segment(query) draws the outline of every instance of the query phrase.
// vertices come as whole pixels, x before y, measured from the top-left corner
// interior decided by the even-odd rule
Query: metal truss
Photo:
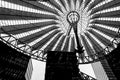
[[[13,48],[14,49],[15,49],[20,52],[32,57],[34,59],[41,61],[46,61],[46,56],[42,54],[46,52],[39,50],[37,50],[33,52],[31,51],[32,47],[20,41],[11,35],[9,34],[10,35],[4,34],[0,34],[0,40],[5,43],[9,46]],[[20,45],[19,45],[16,43],[20,43]]]
[[[25,43],[20,41],[13,36],[9,34],[0,34],[0,40],[5,43],[9,46],[15,49],[20,52],[32,57],[32,58],[37,60],[40,61],[44,61],[45,62],[47,58],[47,52],[46,52],[43,50],[38,50],[32,51],[32,47],[27,44],[25,44]],[[101,60],[105,58],[105,55],[108,55],[113,49],[112,50],[109,46],[104,49],[102,51],[90,56],[79,56],[81,55],[77,56],[78,62],[78,64],[87,64],[96,62]],[[119,44],[120,40],[120,39],[116,38],[111,42],[114,46],[115,44],[115,48],[117,48],[117,44]]]

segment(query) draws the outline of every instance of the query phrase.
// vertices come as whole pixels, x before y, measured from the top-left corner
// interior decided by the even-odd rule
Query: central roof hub
[[[73,11],[69,12],[67,16],[67,20],[69,23],[70,24],[77,24],[80,18],[80,16],[76,11]]]

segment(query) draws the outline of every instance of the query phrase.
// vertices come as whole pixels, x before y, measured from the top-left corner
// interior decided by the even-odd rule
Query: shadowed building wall
[[[111,52],[110,55],[106,56],[106,59],[108,63],[114,74],[117,79],[118,80],[120,80],[120,44],[118,44],[118,47]],[[110,80],[114,80],[116,79],[112,79]]]
[[[30,80],[32,74],[33,68],[32,64],[31,59],[30,57],[19,52],[18,52],[10,47],[7,46],[7,45],[0,41],[0,80]]]
[[[46,69],[45,80],[76,80],[76,77],[77,79],[79,75],[79,71],[77,63],[77,59],[75,53],[71,52],[60,52],[54,51],[52,52],[53,51],[49,52],[48,53],[46,67]],[[83,79],[81,79],[80,78],[80,77],[78,78],[81,80]]]

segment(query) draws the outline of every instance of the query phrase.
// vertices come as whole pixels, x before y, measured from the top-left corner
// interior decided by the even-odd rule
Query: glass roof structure
[[[40,1],[14,0],[0,0],[0,40],[19,51],[25,54],[29,55],[33,58],[38,60],[45,61],[47,55],[47,51],[59,51],[74,52],[74,51],[77,47],[77,45],[75,35],[73,28],[70,29],[71,26],[67,20],[67,15],[72,11],[76,11],[79,15],[79,20],[77,26],[77,32],[79,39],[80,44],[79,45],[83,47],[84,53],[80,54],[77,54],[79,63],[85,63],[94,62],[95,60],[99,60],[100,57],[109,54],[112,50],[116,48],[118,43],[120,43],[119,32],[120,34],[120,1],[118,0],[65,0],[50,0],[46,2]],[[69,31],[69,36],[68,34]]]

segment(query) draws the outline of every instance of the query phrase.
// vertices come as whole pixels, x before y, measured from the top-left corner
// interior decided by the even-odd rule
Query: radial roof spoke
[[[69,6],[70,10],[71,10],[71,0],[66,0]]]
[[[89,9],[91,5],[92,4],[93,4],[95,0],[90,0],[90,2],[86,5],[85,10],[88,10],[85,12],[89,13]]]
[[[15,16],[17,17],[15,18],[20,17],[24,19],[29,18],[44,19],[55,19],[55,20],[59,19],[52,14],[46,14],[38,13],[28,12],[17,10],[10,9],[1,7],[2,8],[0,8],[2,12],[0,12],[0,15],[7,16]]]
[[[111,27],[99,24],[95,24],[91,26],[90,27],[97,30],[98,30],[111,37],[114,37],[119,34],[116,33],[118,32],[118,28],[114,28],[113,26],[113,28]]]
[[[120,17],[120,12],[119,14],[120,10],[116,10],[118,11],[115,11],[103,13],[92,15],[92,18],[90,19],[99,18],[99,17],[101,18],[108,17],[108,18],[112,17],[110,18],[115,17]]]
[[[71,0],[71,9],[72,11],[75,10],[75,1]]]
[[[68,53],[69,43],[70,37],[66,36],[66,39],[64,44],[65,44],[62,50],[60,51],[67,51]]]
[[[49,0],[49,3],[55,7],[62,12],[63,12],[60,6],[56,1],[57,0]]]
[[[86,35],[87,31],[84,35],[85,35],[85,40],[86,38],[87,42],[89,45],[91,49],[89,49],[93,52],[90,53],[95,54],[95,50],[93,49],[93,45],[90,41],[88,37]]]
[[[21,5],[22,6],[30,8],[34,8],[33,5],[30,4],[24,0],[13,0],[15,1],[11,0],[2,0],[1,3],[2,5],[0,6],[5,6],[14,7],[14,5],[16,5],[15,8],[18,4],[19,7]],[[8,4],[8,5],[7,6],[7,4]]]
[[[37,19],[41,19],[37,17],[22,16],[12,15],[10,15],[0,14],[0,19],[3,20],[19,20],[23,19],[30,20]]]
[[[93,31],[91,30],[89,30],[90,37],[91,36],[94,40],[95,41],[96,41],[99,46],[100,44],[99,48],[104,49],[105,47],[105,45],[98,39],[99,38],[95,36]]]
[[[76,0],[76,5],[75,3],[76,7],[76,10],[79,10],[80,6],[81,6],[80,1],[81,1],[83,0],[78,1],[80,0]]]
[[[94,14],[98,14],[101,13],[99,14],[106,13],[116,11],[120,10],[120,4],[119,6],[106,9],[104,9],[100,11],[99,11],[96,13]]]
[[[57,45],[61,43],[59,42],[64,41],[62,39],[66,37],[63,35],[61,35],[59,39],[57,41],[55,45],[53,46],[52,51],[56,51],[54,50],[59,47],[56,46],[59,46]]]
[[[106,4],[110,4],[108,3],[114,0],[104,0],[92,8],[92,10],[91,14],[92,14],[102,9],[104,9],[104,7]]]
[[[22,23],[22,19],[24,22],[26,19],[26,22],[33,23],[29,21],[32,20],[30,21],[34,20],[39,20],[44,21],[42,20],[46,21],[44,20],[48,21],[45,19],[49,19],[50,21],[53,20],[59,20],[55,17],[50,16],[52,17],[49,16],[51,15],[46,15],[42,14],[41,17],[30,17],[26,16],[12,15],[5,15],[7,14],[3,15],[1,13],[0,18],[1,19],[0,22],[1,20],[4,24],[5,21],[11,22],[9,21],[15,21],[16,19],[16,22],[19,21],[17,22],[21,21]],[[11,25],[12,25],[12,24],[11,23]],[[1,24],[1,26],[2,26],[2,25]]]
[[[7,2],[7,1],[1,1],[1,3],[2,5],[0,5],[0,7],[3,7],[4,8],[12,9],[12,10],[18,10],[19,11],[29,12],[29,13],[37,13],[37,14],[49,14],[49,15],[55,15],[52,13],[43,10],[39,10],[40,9],[30,8],[30,7],[27,7],[22,4],[22,2],[20,0],[16,0],[16,1],[18,4],[16,4],[12,2]],[[26,5],[28,5],[27,3]],[[17,1],[18,1],[18,2]],[[20,2],[19,1],[20,1]],[[18,2],[19,2],[19,3]],[[20,3],[20,4],[19,4]]]
[[[74,10],[78,10],[75,8],[77,7],[76,3],[77,5],[77,0],[74,0]]]
[[[48,30],[50,31],[46,30],[44,30],[35,34],[32,34],[32,35],[21,38],[19,40],[26,43],[30,43],[30,42],[34,41],[39,38],[46,34],[47,34],[51,31],[53,30]],[[18,44],[19,44],[19,43],[18,42]]]
[[[119,2],[120,4],[120,1],[118,0],[114,0],[110,2],[102,7],[100,7],[98,12],[97,13],[101,12],[106,11],[106,12],[111,10],[111,11],[119,8],[116,7],[120,6]]]
[[[87,40],[85,37],[86,36],[81,35],[84,46],[88,55],[89,56],[93,58],[91,55],[94,55],[93,49],[92,49]]]
[[[117,21],[115,22],[119,21],[120,21],[120,17],[103,17],[101,18],[95,18],[98,20],[110,21],[114,21],[112,22]]]
[[[39,9],[53,13],[59,16],[59,13],[55,9],[54,7],[50,7],[49,4],[47,4],[47,2],[44,2],[44,3],[39,1],[38,2],[35,2],[35,1],[27,1],[29,3],[39,8]],[[46,4],[45,4],[46,3]]]
[[[62,6],[67,10],[66,7],[65,0],[59,0]]]
[[[69,5],[67,1],[68,0],[64,0],[65,7],[68,12],[70,9]]]
[[[63,36],[61,40],[59,42],[55,49],[55,51],[61,51],[62,46],[65,39],[65,36]]]
[[[39,49],[44,45],[46,44],[44,43],[47,43],[53,36],[59,32],[60,31],[52,31],[52,33],[51,33],[46,36],[42,38],[40,36],[41,39],[38,38],[38,40],[36,44],[33,42],[31,42],[35,44],[34,45],[33,44],[28,44],[31,45],[33,45],[33,47],[33,49],[36,49],[34,50]]]
[[[113,27],[119,28],[119,24],[120,26],[119,21],[115,21],[111,20],[112,21],[108,20],[107,21],[107,17],[106,20],[103,20],[99,18],[99,20],[97,20],[97,19],[92,21],[91,23],[104,24],[110,26],[115,26]]]
[[[28,35],[29,36],[35,35],[33,36],[37,35],[41,36],[39,35],[44,35],[48,33],[50,31],[54,30],[58,30],[58,27],[54,26],[50,25],[52,26],[48,26],[44,28],[41,28],[33,30],[26,31],[21,33],[15,34],[13,35],[12,33],[12,35],[18,39],[26,37],[26,39]],[[38,34],[39,33],[41,34]]]
[[[53,40],[59,35],[59,32],[55,32],[52,34],[49,35],[49,38],[47,37],[47,39],[45,38],[45,39],[43,39],[44,41],[41,40],[42,45],[39,45],[39,47],[38,48],[45,51],[45,49],[48,45],[53,44],[51,42],[53,42]],[[50,35],[52,35],[50,36]],[[50,39],[48,40],[48,39]],[[52,37],[51,36],[52,36]],[[46,40],[45,39],[46,39]]]
[[[93,29],[91,32],[95,35],[94,36],[98,38],[100,42],[101,41],[105,46],[107,46],[112,42],[109,40],[113,40],[111,39],[113,38],[109,37],[101,32],[97,30]]]
[[[85,7],[93,0],[85,0],[85,4],[84,7]]]
[[[90,5],[88,10],[90,10],[95,7],[98,3],[102,2],[104,0],[94,0],[94,2]]]
[[[58,34],[52,41],[51,44],[50,44],[43,50],[48,51],[52,51],[52,49],[55,45],[56,44],[58,39],[62,36],[63,33]]]
[[[2,23],[0,25],[4,27],[2,27],[5,31],[7,31],[7,32],[11,32],[12,34],[17,34],[11,31],[20,31],[23,30],[24,33],[24,30],[27,30],[28,29],[42,28],[42,27],[49,26],[49,25],[55,25],[56,23],[54,21],[48,21],[48,22],[47,21],[41,22],[41,20],[39,21],[39,20],[38,21],[35,21],[33,20],[34,22],[32,22],[32,20],[11,20],[10,22],[9,20],[5,20],[5,21],[3,20],[3,21],[0,21]],[[23,30],[23,29],[25,29]],[[47,23],[46,22],[47,22]],[[8,24],[9,23],[9,24]],[[19,33],[19,32],[18,33]]]
[[[14,26],[15,25],[17,29],[17,27],[17,26],[22,25],[26,25],[29,24],[27,25],[31,24],[36,25],[41,23],[42,26],[45,22],[49,21],[47,22],[54,24],[55,24],[55,21],[51,20],[52,19],[46,20],[39,19],[29,20],[22,19],[20,20],[0,20],[0,24],[4,29],[4,25],[5,27],[10,26]],[[21,27],[19,28],[18,26],[18,29],[22,28]],[[27,28],[26,26],[25,28]]]
[[[56,1],[60,6],[63,13],[67,12],[66,11],[65,7],[60,3],[60,0],[56,0]]]
[[[66,44],[65,44],[68,38],[68,36],[65,36],[65,38],[61,46],[62,46],[60,51],[64,51],[64,48]]]
[[[89,39],[90,41],[93,45],[93,47],[96,53],[97,55],[97,53],[102,51],[103,49],[103,47],[101,47],[101,43],[100,45],[91,35],[93,34],[89,33],[86,33],[86,35]]]

